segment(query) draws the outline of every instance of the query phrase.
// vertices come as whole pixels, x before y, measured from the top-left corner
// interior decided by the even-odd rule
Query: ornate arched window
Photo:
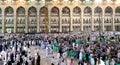
[[[17,10],[17,15],[22,15],[20,14],[25,15],[25,8],[22,7],[18,7]]]
[[[102,13],[102,8],[100,7],[96,7],[94,11],[94,13],[98,13],[96,14]]]
[[[62,10],[62,14],[65,15],[63,14],[67,15],[70,15],[70,9],[68,7],[64,7]]]
[[[119,6],[115,9],[115,13],[120,13],[120,6]]]
[[[17,8],[17,13],[16,13],[18,19],[17,22],[17,23],[24,24],[25,23],[25,19],[21,18],[18,18],[19,17],[25,17],[25,8],[24,8],[21,6]]]
[[[32,8],[31,6],[28,10],[28,15],[37,15],[37,9],[36,8],[32,6]]]
[[[111,13],[113,13],[113,9],[109,6],[105,8],[105,13],[113,14]]]
[[[45,15],[45,13],[49,10],[45,7],[41,7],[43,8],[40,8],[40,15]]]
[[[91,14],[92,13],[92,9],[91,8],[87,6],[84,10],[84,13],[87,14]]]
[[[76,14],[80,14],[81,10],[80,7],[76,7],[74,8],[73,9],[73,13]]]
[[[5,14],[13,14],[14,12],[12,7],[8,6],[9,7],[5,8]]]
[[[57,7],[53,7],[51,10],[51,14],[59,15],[59,9]]]

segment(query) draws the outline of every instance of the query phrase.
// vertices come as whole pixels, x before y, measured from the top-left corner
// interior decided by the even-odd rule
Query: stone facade
[[[45,25],[47,24],[49,32],[62,32],[79,31],[120,31],[120,3],[118,2],[115,3],[114,0],[109,2],[105,1],[104,1],[100,3],[89,1],[85,0],[87,1],[80,0],[82,1],[72,0],[66,1],[61,0],[57,1],[53,1],[49,0],[50,1],[45,2],[41,0],[26,1],[18,0],[14,1],[12,0],[4,1],[1,0],[0,3],[0,32],[3,33],[29,33],[33,32],[36,33],[45,32],[46,28]],[[47,15],[47,23],[46,20],[46,8],[48,12]],[[46,6],[44,5],[47,4]]]

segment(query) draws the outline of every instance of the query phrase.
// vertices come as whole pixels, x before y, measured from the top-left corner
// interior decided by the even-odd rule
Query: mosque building
[[[120,31],[120,0],[0,0],[0,33],[38,33],[45,32],[47,28],[48,30],[48,32],[72,32],[77,31],[75,32],[82,31],[103,31],[101,32],[108,31]]]

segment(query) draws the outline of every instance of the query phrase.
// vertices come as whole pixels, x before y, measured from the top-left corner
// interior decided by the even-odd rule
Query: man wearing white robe
[[[4,60],[3,58],[4,64],[2,65],[6,65],[7,64],[7,60],[6,53],[5,51]]]
[[[65,61],[66,60],[62,60],[61,64],[59,65],[67,65]]]
[[[27,61],[28,61],[28,65],[32,65],[32,61],[30,57]]]
[[[66,50],[63,54],[63,59],[66,59],[67,58],[67,54]]]
[[[25,46],[22,48],[26,51],[28,51],[27,47]]]
[[[49,47],[50,51],[50,54],[53,54],[53,51],[52,47]]]
[[[111,60],[110,65],[115,65],[115,60],[113,58],[112,61]]]
[[[100,58],[101,59],[96,62],[98,63],[96,65],[108,65],[110,64],[105,64],[103,60]],[[100,62],[99,64],[98,61],[100,61]]]
[[[83,65],[87,65],[87,62],[84,62]]]
[[[91,59],[91,65],[95,65],[95,61],[93,57]]]
[[[117,56],[119,63],[120,61],[120,51],[118,51]]]
[[[34,44],[36,43],[33,39],[32,44],[32,45],[36,45]]]
[[[20,57],[20,55],[18,53],[16,56],[16,61],[19,61]]]
[[[79,61],[82,61],[82,52],[80,50],[79,57]]]
[[[2,59],[2,55],[0,53],[0,62]]]
[[[29,39],[29,43],[31,46],[31,41]]]
[[[105,62],[105,65],[109,65],[109,60],[108,58]]]
[[[72,44],[73,48],[75,47],[75,43]]]
[[[98,65],[105,65],[104,61],[102,60],[100,60],[100,64]]]
[[[46,47],[46,57],[48,57],[49,51],[48,47]]]
[[[65,62],[67,62],[67,54],[66,50],[63,54],[64,63]]]
[[[13,45],[12,52],[16,51],[15,50],[15,47]]]
[[[60,53],[57,53],[57,59],[60,58]]]

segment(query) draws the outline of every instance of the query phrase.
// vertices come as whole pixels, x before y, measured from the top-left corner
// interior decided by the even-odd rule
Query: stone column
[[[17,31],[17,18],[16,9],[14,9],[14,33],[18,32]]]
[[[101,27],[103,29],[101,29],[103,33],[105,29],[104,28],[104,17],[105,19],[104,15],[105,17],[104,9],[103,9],[102,13],[102,17],[101,20],[102,18],[101,23]]]
[[[39,10],[37,12],[37,33],[41,32],[40,31],[40,21]]]
[[[62,11],[61,13],[62,9],[60,9],[59,14],[59,32],[62,32]]]
[[[4,9],[2,11],[2,32],[4,35],[5,31],[5,17],[6,17]]]
[[[83,31],[83,19],[84,11],[85,10],[81,9],[81,17],[80,15],[81,19],[80,26],[81,31]]]
[[[26,20],[25,18],[26,21],[25,26],[26,24],[25,29],[25,33],[28,33],[28,28],[29,24],[28,20],[29,22],[28,18],[29,20],[28,15],[28,9],[26,9],[26,14],[25,12]]]
[[[48,7],[48,32],[51,32],[51,24],[50,20],[51,16],[50,17],[51,10],[49,6]]]
[[[70,11],[70,24],[69,22],[70,26],[70,30],[69,28],[70,32],[73,31],[73,26],[72,22],[73,16],[72,17],[73,11]],[[71,10],[73,10],[72,8]]]
[[[115,26],[114,22],[116,21],[114,21],[115,15],[115,9],[113,9],[112,20],[111,24],[112,22],[112,31],[115,31]]]
[[[90,14],[92,14],[91,19],[91,31],[94,31],[94,9],[92,9],[92,13]]]

